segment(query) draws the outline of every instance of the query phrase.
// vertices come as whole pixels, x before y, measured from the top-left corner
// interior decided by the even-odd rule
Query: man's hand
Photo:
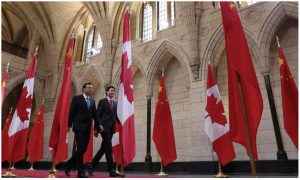
[[[98,131],[96,130],[94,130],[94,136],[97,137],[98,137]]]

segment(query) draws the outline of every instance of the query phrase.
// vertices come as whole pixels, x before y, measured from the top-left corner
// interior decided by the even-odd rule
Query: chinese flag
[[[172,122],[172,118],[170,109],[167,97],[167,94],[163,76],[161,76],[160,83],[160,85],[158,95],[158,101],[156,107],[154,119],[153,136],[153,140],[156,146],[158,152],[161,158],[161,160],[164,165],[165,166],[169,164],[177,158],[176,151],[175,141]]]
[[[222,165],[225,165],[230,162],[235,158],[235,154],[233,144],[230,136],[228,124],[227,122],[223,105],[217,84],[212,71],[210,63],[208,64],[207,87],[207,98],[206,109],[205,122],[204,129],[210,140],[213,146],[213,150],[217,153],[219,160]]]
[[[3,76],[1,85],[2,89],[1,93],[2,91],[1,98],[1,105],[3,103],[3,99],[4,95],[7,82],[8,78],[8,73],[9,72],[5,71]]]
[[[133,89],[132,77],[132,73],[131,66],[132,68],[131,47],[130,24],[130,17],[127,9],[124,15],[123,38],[123,51],[121,65],[121,73],[119,91],[118,97],[117,114],[120,121],[122,125],[122,139],[124,163],[124,168],[131,162],[135,156],[136,149],[135,144],[135,136],[134,113]]]
[[[89,162],[93,157],[93,124],[92,122],[90,133],[90,137],[88,146],[84,154],[84,156],[83,163],[85,164]]]
[[[31,64],[26,76],[24,84],[21,92],[21,96],[18,103],[11,122],[8,133],[9,139],[9,147],[8,145],[9,153],[9,157],[8,161],[11,162],[16,162],[21,160],[25,158],[26,150],[26,145],[28,133],[29,121],[31,113],[32,102],[34,85],[35,68],[36,60],[36,53],[35,53],[32,58]]]
[[[262,113],[263,109],[263,102],[259,86],[251,58],[247,43],[239,16],[234,3],[232,2],[220,2],[225,38],[227,58],[228,74],[229,109],[230,131],[233,141],[243,145],[247,150],[248,156],[250,152],[247,142],[243,109],[241,90],[242,89],[245,106],[245,111],[247,112],[247,116],[254,159],[257,159],[256,136]]]
[[[49,143],[49,148],[53,157],[54,155],[55,157],[54,161],[55,165],[67,159],[68,157],[68,140],[67,138],[68,124],[69,105],[70,101],[70,95],[72,76],[72,62],[75,40],[73,36],[69,41],[66,57],[65,56],[64,73],[63,80],[59,97],[57,103],[55,112],[51,131]]]
[[[32,163],[42,159],[43,155],[43,151],[44,135],[44,113],[43,102],[42,105],[41,104],[40,109],[37,117],[36,118],[33,128],[32,128],[27,147],[28,157],[29,155],[29,161]]]
[[[122,159],[122,145],[120,139],[121,141],[122,133],[122,126],[120,122],[118,121],[116,121],[115,126],[115,133],[113,134],[112,141],[112,149],[115,163],[119,165],[121,165]]]
[[[2,162],[7,161],[9,156],[9,152],[7,146],[8,148],[9,143],[8,130],[12,120],[12,108],[5,122],[5,124],[2,130],[2,138],[1,136],[2,142],[1,142],[2,144]]]
[[[297,148],[298,150],[298,90],[296,86],[284,55],[281,48],[279,46],[278,51],[278,52],[280,68],[281,90],[282,94],[282,103],[284,122],[284,127],[287,133]]]

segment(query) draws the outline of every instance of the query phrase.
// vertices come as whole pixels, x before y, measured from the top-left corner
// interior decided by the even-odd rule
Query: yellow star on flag
[[[284,59],[280,58],[279,59],[279,65],[284,65]]]
[[[163,88],[163,87],[160,86],[159,88],[159,92],[162,92]]]
[[[69,57],[73,56],[72,55],[72,48],[69,48],[67,55]]]
[[[235,9],[235,4],[234,3],[230,3],[229,6],[229,8],[233,9],[234,7]]]
[[[5,79],[2,83],[2,87],[6,87],[6,81]]]

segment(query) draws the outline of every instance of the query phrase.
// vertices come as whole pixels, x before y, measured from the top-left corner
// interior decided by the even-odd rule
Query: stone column
[[[145,170],[149,172],[153,171],[152,170],[152,165],[151,148],[151,99],[153,95],[154,94],[150,93],[146,95],[147,101],[147,144],[146,149],[145,166]]]

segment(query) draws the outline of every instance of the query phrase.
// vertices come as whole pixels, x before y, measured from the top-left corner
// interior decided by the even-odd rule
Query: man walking
[[[90,175],[93,175],[93,170],[97,165],[99,161],[103,155],[105,153],[108,166],[108,171],[110,172],[109,177],[115,177],[119,175],[115,172],[115,170],[112,153],[112,142],[111,142],[114,131],[115,123],[118,119],[117,114],[117,102],[113,100],[113,98],[115,94],[115,87],[113,86],[108,86],[106,89],[106,98],[100,99],[98,105],[97,112],[97,116],[98,120],[95,124],[94,129],[94,134],[97,138],[99,132],[100,132],[102,139],[101,147],[98,151],[96,155],[94,157],[92,161],[88,166],[88,171]]]
[[[70,177],[70,170],[75,163],[77,168],[78,173],[76,177],[83,178],[87,177],[84,172],[83,160],[84,154],[87,148],[89,142],[92,119],[93,117],[95,124],[97,120],[96,111],[96,107],[95,102],[92,98],[94,88],[92,83],[85,83],[82,89],[83,93],[82,95],[74,96],[71,103],[70,107],[68,125],[68,131],[69,133],[71,128],[73,124],[73,131],[75,134],[75,138],[77,147],[76,151],[72,156],[66,163],[65,174]]]

